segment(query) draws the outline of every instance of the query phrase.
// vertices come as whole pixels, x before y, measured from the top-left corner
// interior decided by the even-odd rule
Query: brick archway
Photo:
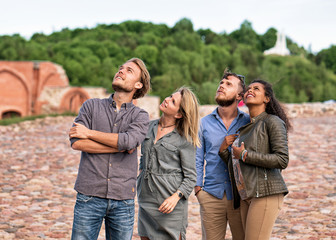
[[[14,69],[4,66],[2,67],[0,67],[0,90],[1,96],[0,100],[1,112],[0,119],[4,113],[12,110],[18,113],[22,116],[31,115],[31,91],[26,79],[22,74]]]
[[[37,71],[36,76],[37,74],[36,78],[38,79],[37,83],[36,94],[37,98],[38,98],[45,87],[51,87],[49,86],[60,87],[65,87],[69,86],[69,82],[65,72],[63,68],[60,66],[54,63],[48,62],[34,62],[34,71]]]
[[[81,106],[86,100],[90,98],[89,94],[82,88],[78,88],[80,87],[76,88],[73,88],[66,92],[61,101],[61,103],[59,109],[60,112],[71,112],[78,113]]]
[[[0,119],[2,119],[14,117],[20,117],[22,116],[22,112],[18,109],[5,109],[4,111],[3,109],[1,113],[0,111]]]

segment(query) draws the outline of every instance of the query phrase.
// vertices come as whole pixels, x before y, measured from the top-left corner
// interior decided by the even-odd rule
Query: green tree
[[[175,25],[172,30],[174,31],[172,32],[179,32],[179,31],[183,32],[187,32],[192,33],[194,32],[193,28],[193,24],[192,23],[189,19],[185,18],[182,18],[182,19],[178,21]]]
[[[156,67],[158,59],[159,53],[159,49],[158,51],[157,47],[149,45],[139,45],[134,51],[134,55],[138,57],[144,61],[147,66],[148,70],[151,72]]]
[[[18,34],[14,34],[13,36],[2,36],[0,39],[0,59],[11,60],[24,60],[27,54],[26,53],[26,40],[23,38]]]
[[[179,48],[186,51],[197,51],[201,48],[202,42],[199,35],[195,33],[190,33],[186,31],[179,31],[173,34],[174,44]]]
[[[302,56],[306,57],[308,54],[308,53],[303,47],[299,47],[297,43],[293,42],[290,38],[287,37],[287,47],[290,51],[291,55]]]
[[[215,96],[217,89],[219,85],[219,81],[217,82],[212,82],[208,81],[202,83],[197,91],[198,95],[197,93],[200,103],[201,104],[216,104],[215,100]]]
[[[49,58],[47,50],[45,46],[38,43],[34,41],[30,41],[26,44],[26,48],[25,51],[28,58],[28,55],[30,59],[33,60],[39,60],[41,59],[48,60]]]
[[[261,43],[261,51],[264,51],[273,47],[274,47],[277,39],[277,30],[274,28],[269,28],[264,35],[262,35],[260,39]]]
[[[207,45],[208,44],[213,44],[221,46],[227,46],[229,45],[229,41],[227,36],[224,33],[223,35],[215,33],[209,29],[201,29],[196,32],[200,35],[202,41]]]
[[[285,102],[323,101],[335,98],[336,84],[336,45],[323,50],[315,56],[312,52],[308,51],[287,37],[287,45],[291,52],[291,56],[264,56],[263,51],[274,46],[276,39],[276,30],[272,28],[268,29],[263,35],[259,35],[254,31],[250,22],[245,20],[238,29],[229,34],[225,33],[218,34],[208,29],[202,29],[194,31],[192,22],[186,18],[182,18],[171,28],[164,24],[156,24],[137,21],[128,21],[118,24],[100,24],[93,28],[79,28],[72,30],[66,28],[48,35],[37,33],[27,40],[17,34],[10,36],[0,36],[0,60],[32,60],[51,61],[62,65],[66,71],[72,85],[83,86],[97,86],[104,87],[111,91],[111,81],[120,64],[133,57],[138,57],[144,60],[150,72],[152,79],[152,93],[164,98],[183,85],[191,86],[198,95],[202,104],[214,103],[214,93],[226,67],[237,73],[245,75],[247,84],[258,77],[272,83],[277,97]]]
[[[331,70],[336,74],[336,45],[332,45],[330,48],[322,50],[317,54],[316,58],[316,62],[319,66],[322,63],[324,63],[327,68]]]
[[[232,32],[229,36],[238,42],[244,44],[249,45],[259,50],[261,50],[261,45],[260,40],[258,34],[254,31],[252,27],[252,23],[246,20],[241,24],[240,29],[237,30]]]

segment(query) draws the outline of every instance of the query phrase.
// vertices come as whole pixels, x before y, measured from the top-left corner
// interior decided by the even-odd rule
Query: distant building
[[[90,87],[92,88],[73,87],[69,86],[69,81],[63,68],[59,65],[51,62],[43,61],[0,61],[0,119],[15,116],[25,116],[56,113],[73,112],[78,113],[81,106],[87,99],[94,98],[103,98],[110,97],[105,88]],[[149,112],[151,118],[155,118],[159,116],[159,103],[160,99],[157,97],[148,97],[144,97],[133,102]]]
[[[267,55],[279,55],[283,56],[290,55],[290,51],[287,49],[286,42],[286,37],[284,33],[281,33],[277,32],[277,38],[275,46],[272,48],[264,51],[264,54]]]

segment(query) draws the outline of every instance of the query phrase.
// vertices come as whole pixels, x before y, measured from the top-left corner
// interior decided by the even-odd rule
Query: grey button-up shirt
[[[77,179],[75,185],[75,190],[83,194],[98,197],[118,200],[131,199],[135,197],[137,166],[137,150],[131,154],[124,152],[105,154],[93,154],[82,151]],[[145,137],[148,129],[149,121],[149,116],[146,111],[130,103],[124,103],[118,113],[116,103],[113,99],[113,94],[108,99],[89,99],[83,104],[77,117],[76,116],[75,122],[82,124],[90,129],[108,133],[118,133],[118,150],[130,150],[135,148],[141,144]],[[79,138],[70,139],[72,145]]]

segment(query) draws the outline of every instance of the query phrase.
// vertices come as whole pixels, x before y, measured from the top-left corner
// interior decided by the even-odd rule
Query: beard
[[[215,99],[219,106],[224,107],[231,106],[234,102],[235,104],[236,98],[234,97],[231,99],[221,99],[218,97],[215,98]]]
[[[117,83],[112,82],[112,88],[117,92],[126,92],[128,93],[133,91],[133,89],[131,87],[123,86]]]

